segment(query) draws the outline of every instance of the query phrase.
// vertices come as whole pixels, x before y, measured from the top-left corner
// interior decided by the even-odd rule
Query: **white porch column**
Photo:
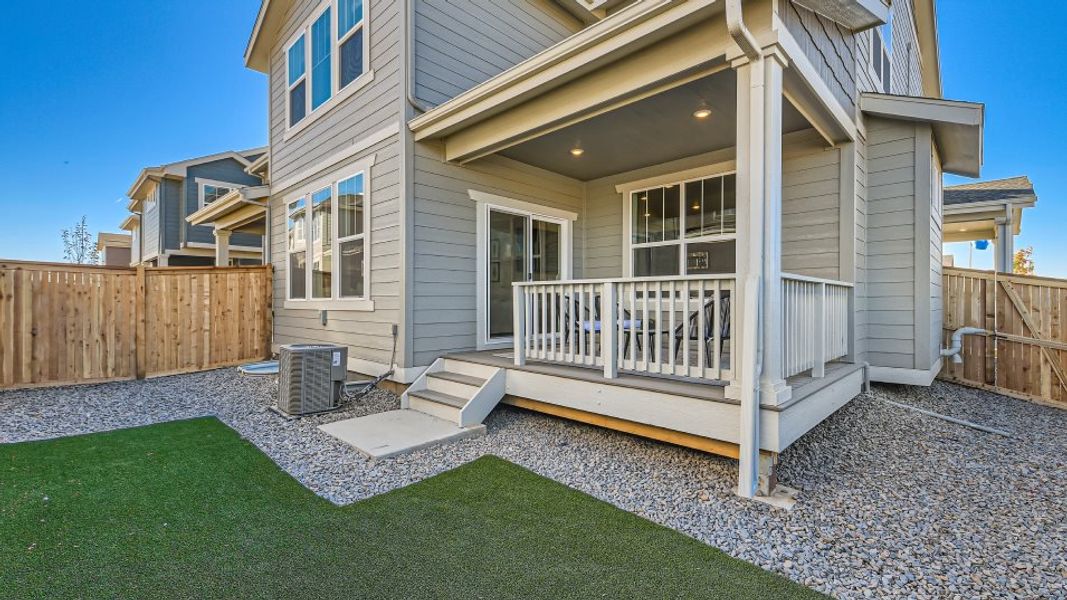
[[[737,180],[736,297],[732,303],[734,310],[734,325],[739,335],[734,336],[736,354],[735,379],[729,392],[740,400],[739,441],[739,476],[737,494],[750,498],[756,495],[759,476],[759,356],[761,337],[759,331],[764,240],[764,146],[765,60],[741,58],[733,63],[737,76],[737,112],[736,152]]]
[[[782,334],[783,330],[782,279],[781,255],[782,251],[782,144],[783,69],[786,60],[776,50],[766,50],[764,57],[764,121],[762,145],[763,151],[763,227],[762,338],[762,365],[760,383],[760,403],[777,405],[791,399],[791,389],[787,385],[783,375]]]
[[[215,266],[229,266],[229,242],[232,232],[228,230],[214,229],[214,235],[216,240],[215,247]]]
[[[996,238],[994,242],[994,266],[996,271],[1002,273],[1013,273],[1014,253],[1012,215],[1010,206],[1008,206],[1006,217],[1000,217],[995,220],[995,228]]]

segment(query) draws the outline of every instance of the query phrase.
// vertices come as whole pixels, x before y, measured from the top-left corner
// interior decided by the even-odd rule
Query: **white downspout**
[[[414,55],[416,47],[414,25],[414,0],[406,0],[403,7],[404,13],[404,24],[406,40],[405,63],[405,74],[407,81],[406,101],[417,111],[423,113],[427,112],[433,108],[422,103],[414,96],[415,88]]]
[[[755,355],[754,373],[747,373],[741,368],[740,392],[741,396],[741,413],[739,423],[739,454],[738,495],[747,498],[754,498],[758,492],[760,455],[759,451],[760,439],[759,428],[760,412],[759,385],[762,367],[762,336],[763,291],[759,277],[752,278],[746,274],[745,280],[738,279],[738,288],[743,286],[745,298],[755,297],[756,301],[747,306],[753,310],[744,310],[742,331],[755,330]],[[726,0],[725,6],[726,20],[728,31],[743,53],[753,62],[762,60],[762,51],[756,39],[744,24],[740,0]],[[750,257],[748,264],[762,270],[764,261],[763,246],[761,242],[758,256]],[[763,202],[763,198],[752,198],[750,193],[749,201]],[[743,323],[754,318],[755,323]]]
[[[744,24],[741,6],[741,0],[726,0],[725,6],[726,22],[728,30],[731,36],[741,49],[743,53],[751,59],[761,58],[762,54],[759,44],[751,32]]]

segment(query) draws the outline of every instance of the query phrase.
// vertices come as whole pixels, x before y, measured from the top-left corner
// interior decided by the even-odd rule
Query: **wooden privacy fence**
[[[233,267],[123,268],[9,261],[0,261],[0,388],[40,386],[137,378],[210,369],[268,357],[271,352],[271,267]]]
[[[1031,276],[1009,275],[985,271],[944,267],[943,272],[944,330],[942,344],[950,347],[952,331],[965,326],[979,327],[993,333],[987,336],[964,336],[962,355],[965,363],[959,365],[946,361],[939,378],[1014,396],[1067,406],[1067,280]]]

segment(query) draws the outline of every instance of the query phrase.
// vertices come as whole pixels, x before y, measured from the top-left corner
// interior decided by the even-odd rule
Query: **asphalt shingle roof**
[[[1016,177],[944,187],[943,193],[944,206],[996,201],[1025,200],[1037,200],[1032,183],[1026,175]]]

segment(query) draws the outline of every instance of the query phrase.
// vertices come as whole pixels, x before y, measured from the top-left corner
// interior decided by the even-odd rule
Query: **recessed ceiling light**
[[[693,113],[694,118],[702,120],[709,118],[713,112],[708,107],[702,106]]]
[[[570,154],[575,157],[579,157],[583,155],[585,150],[580,147],[575,147],[570,150]]]

